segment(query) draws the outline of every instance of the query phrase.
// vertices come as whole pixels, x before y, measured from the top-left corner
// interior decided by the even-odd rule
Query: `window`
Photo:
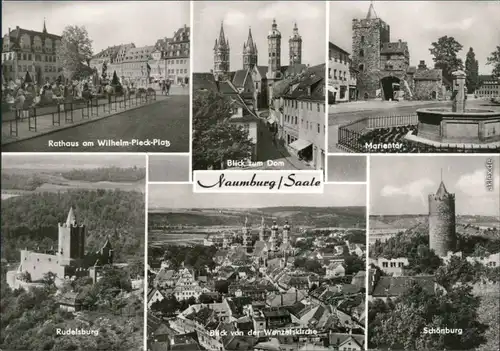
[[[365,40],[365,37],[363,36],[361,36],[360,40],[361,44],[364,44]]]
[[[364,70],[364,64],[360,64],[359,67],[358,65],[359,71],[363,72]]]
[[[360,58],[361,57],[364,57],[364,51],[362,48],[359,53]]]
[[[382,265],[385,269],[386,268],[388,267],[388,262],[383,262]]]

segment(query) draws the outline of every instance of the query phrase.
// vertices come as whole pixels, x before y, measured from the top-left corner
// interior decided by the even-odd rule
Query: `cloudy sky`
[[[25,29],[41,31],[43,27],[43,21],[46,17],[46,25],[49,33],[60,35],[67,25],[74,25],[85,26],[93,43],[94,54],[110,46],[133,42],[137,46],[154,45],[158,39],[172,36],[177,29],[190,24],[190,3],[186,1],[114,1],[110,2],[100,1],[40,1],[14,2],[2,1],[2,36],[7,33],[9,26],[12,30],[17,26]]]
[[[418,65],[419,60],[425,60],[428,66],[434,65],[429,50],[432,42],[445,35],[454,37],[463,47],[459,55],[464,60],[469,47],[473,48],[479,63],[480,74],[491,74],[492,67],[486,65],[486,59],[500,42],[500,26],[498,25],[500,16],[500,3],[496,1],[374,1],[374,7],[378,17],[382,19],[391,27],[391,41],[403,40],[408,42],[410,54],[410,65]],[[330,29],[329,40],[348,51],[352,52],[352,18],[362,19],[366,17],[370,3],[366,1],[334,1],[329,3],[330,9]]]
[[[194,4],[193,24],[194,30],[193,48],[194,72],[209,72],[213,67],[213,49],[215,41],[219,37],[221,20],[224,24],[224,30],[230,44],[230,70],[243,69],[243,60],[242,55],[243,43],[247,41],[249,28],[251,27],[253,38],[258,50],[258,64],[267,66],[268,55],[267,42],[267,36],[272,24],[273,17],[277,22],[278,28],[282,36],[282,44],[281,59],[282,65],[288,65],[289,61],[288,39],[292,35],[294,22],[297,22],[299,32],[302,37],[302,63],[313,65],[324,63],[326,52],[326,3],[322,1],[299,1],[289,2],[277,1],[273,2],[259,1],[233,2],[219,1],[215,2],[197,1]]]
[[[17,154],[11,153],[7,154],[3,153],[1,159],[2,170],[11,168],[20,169],[54,169],[52,170],[91,168],[109,167],[112,166],[126,168],[136,166],[142,168],[146,166],[145,155],[131,155],[115,154],[111,155],[95,154],[80,154],[76,153],[66,154],[62,153],[54,154],[49,154],[39,153],[35,155]]]
[[[330,155],[328,158],[328,170],[327,174],[329,182],[366,182],[366,168],[367,164],[366,160],[366,156],[334,155]]]
[[[176,209],[189,208],[252,208],[282,206],[304,206],[327,207],[361,206],[365,206],[366,202],[366,185],[335,185],[325,184],[323,194],[223,194],[193,193],[193,184],[149,184],[149,208],[155,208],[159,207]]]
[[[500,157],[495,156],[372,156],[370,162],[370,213],[376,215],[405,214],[428,214],[428,195],[437,191],[441,178],[441,168],[443,175],[443,181],[448,191],[456,194],[456,214],[463,214],[499,216],[500,206]],[[486,162],[488,158],[493,160],[494,191],[488,191],[485,186],[486,170]]]

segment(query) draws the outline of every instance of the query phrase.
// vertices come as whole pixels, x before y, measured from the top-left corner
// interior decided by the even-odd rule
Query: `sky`
[[[266,194],[234,194],[222,193],[218,194],[210,193],[193,193],[193,184],[150,184],[148,196],[149,202],[149,208],[155,208],[159,207],[164,208],[178,209],[195,208],[253,208],[283,206],[339,207],[356,206],[366,206],[366,186],[363,184],[346,185],[324,184],[324,194],[274,194],[270,193]]]
[[[258,50],[258,65],[268,66],[268,59],[267,36],[271,28],[274,17],[282,36],[281,64],[284,66],[289,64],[289,50],[288,39],[292,35],[294,22],[297,22],[299,33],[302,37],[302,63],[313,65],[325,63],[326,49],[326,1],[295,1],[291,2],[275,1],[248,1],[242,2],[210,1],[194,1],[193,30],[194,34],[193,43],[193,60],[194,72],[209,72],[213,67],[213,51],[215,40],[219,38],[221,20],[224,24],[224,31],[230,45],[230,70],[243,69],[243,59],[242,55],[243,45],[247,40],[250,26],[253,38]]]
[[[377,215],[422,214],[428,214],[428,195],[437,192],[441,178],[441,168],[443,175],[443,181],[449,193],[455,193],[456,214],[473,215],[500,216],[500,156],[458,156],[372,156],[370,162],[370,214]],[[485,186],[486,170],[486,162],[488,158],[493,160],[494,191],[488,191]]]
[[[366,156],[330,155],[328,158],[328,170],[327,174],[329,182],[366,182],[366,177],[367,173],[366,166],[367,168]]]
[[[154,182],[179,182],[183,181],[185,182],[189,181],[190,163],[190,159],[189,155],[163,154],[161,155],[149,154],[149,167],[148,180]]]
[[[113,166],[123,168],[127,168],[136,166],[143,169],[146,165],[145,155],[133,155],[113,154],[115,155],[67,153],[47,154],[41,153],[28,155],[11,153],[7,154],[3,153],[1,157],[1,161],[2,168],[29,169],[69,169],[96,168],[109,167]]]
[[[410,54],[410,65],[417,66],[420,60],[425,60],[428,67],[433,67],[433,62],[429,50],[432,42],[445,35],[454,37],[463,47],[459,55],[464,62],[468,50],[472,46],[479,64],[479,74],[491,74],[492,66],[486,64],[486,59],[500,43],[500,3],[496,1],[374,1],[374,6],[377,16],[390,26],[391,34],[391,42],[400,39],[408,42]],[[370,5],[368,1],[336,1],[329,4],[330,21],[329,25],[330,29],[329,40],[350,53],[352,52],[352,19],[361,19],[365,18]]]
[[[9,27],[13,30],[16,26],[31,30],[42,31],[44,18],[46,19],[46,25],[48,33],[60,35],[67,25],[85,26],[93,43],[94,55],[110,46],[134,42],[137,47],[155,44],[158,39],[172,36],[177,29],[190,24],[190,5],[188,1],[47,1],[7,2],[2,0],[2,38],[7,32]]]

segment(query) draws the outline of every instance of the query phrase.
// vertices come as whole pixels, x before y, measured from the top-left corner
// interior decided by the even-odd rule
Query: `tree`
[[[435,274],[437,283],[441,285],[448,290],[452,288],[456,283],[465,284],[475,282],[476,278],[476,272],[474,268],[465,258],[461,258],[453,255],[447,265],[442,266],[438,268]]]
[[[115,86],[120,85],[120,83],[118,77],[116,73],[116,71],[114,71],[112,80],[111,85]]]
[[[487,65],[493,65],[492,75],[497,78],[499,78],[500,76],[500,46],[497,46],[495,51],[493,51],[489,57],[487,59]]]
[[[91,74],[92,70],[90,67],[90,60],[93,54],[92,45],[92,41],[89,37],[87,30],[84,26],[73,26],[69,25],[63,30],[61,43],[57,50],[57,57],[63,68],[63,72],[66,78],[71,79],[83,74]]]
[[[232,113],[232,107],[230,101],[222,95],[217,93],[210,92],[195,94],[193,101],[193,169],[207,169],[211,167],[215,169],[220,169],[224,167],[224,163],[228,160],[242,160],[250,158],[254,145],[252,141],[249,137],[249,132],[240,126],[234,125],[228,121]]]
[[[465,67],[466,75],[467,73],[466,79],[466,83],[467,89],[469,94],[473,93],[478,87],[479,81],[479,71],[478,62],[475,57],[475,54],[472,47],[471,47],[468,52],[466,56]]]
[[[365,270],[365,264],[363,260],[357,256],[355,255],[349,255],[345,257],[345,263],[346,269],[345,274],[347,275],[351,275],[355,274],[360,271]]]
[[[433,59],[435,63],[435,68],[442,69],[443,73],[443,77],[449,81],[447,82],[452,82],[453,80],[452,72],[463,68],[463,64],[462,59],[458,58],[457,55],[460,50],[464,47],[452,37],[444,36],[440,38],[439,37],[438,41],[431,44],[430,53],[434,56]]]

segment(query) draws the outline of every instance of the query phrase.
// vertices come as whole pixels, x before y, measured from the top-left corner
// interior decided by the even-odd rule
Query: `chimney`
[[[425,60],[420,60],[418,67],[419,70],[427,69],[425,62]]]

